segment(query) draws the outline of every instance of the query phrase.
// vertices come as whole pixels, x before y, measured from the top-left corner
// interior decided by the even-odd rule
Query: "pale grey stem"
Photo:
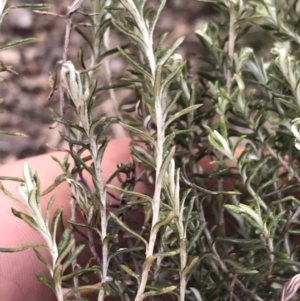
[[[232,81],[233,73],[231,68],[233,68],[233,61],[235,45],[236,34],[235,30],[236,14],[235,10],[234,9],[233,4],[231,4],[230,9],[230,16],[229,33],[228,50],[228,54],[230,62],[230,65],[228,69],[227,67],[227,82],[226,80],[227,93],[230,94],[231,92]]]
[[[71,221],[77,222],[76,221],[76,202],[74,198],[72,198],[71,201],[71,218],[70,216]],[[74,288],[78,288],[79,286],[79,281],[78,276],[74,276],[73,278],[73,282]],[[74,258],[73,262],[72,260],[72,271],[75,271],[77,264],[77,258]],[[76,298],[81,298],[81,296],[80,292],[76,292],[75,294]],[[71,252],[74,253],[76,248],[76,244],[73,245]],[[74,230],[71,235],[71,239],[74,239],[75,241],[75,235]]]
[[[163,101],[161,91],[160,91],[154,96],[155,118],[157,130],[157,138],[155,148],[155,159],[156,173],[155,188],[152,206],[152,225],[150,233],[149,242],[146,252],[146,258],[144,264],[140,284],[134,301],[142,301],[149,274],[149,271],[153,262],[149,263],[150,258],[153,257],[154,248],[156,241],[158,229],[153,228],[159,220],[160,212],[160,207],[162,187],[162,178],[160,175],[163,158],[163,146],[165,138],[164,125],[164,114],[162,104]],[[136,20],[146,46],[145,52],[150,68],[152,77],[150,79],[152,86],[154,87],[156,68],[156,61],[153,49],[153,43],[152,36],[148,30],[144,18],[139,13],[133,1],[129,0],[127,1],[138,16],[140,17]]]
[[[183,271],[186,266],[187,262],[187,256],[186,243],[186,239],[184,234],[182,230],[180,235],[182,238],[181,237],[180,248],[180,265],[181,269],[180,278],[180,291],[178,301],[185,301],[186,287],[187,284],[186,275],[183,275]],[[179,229],[183,230],[182,226],[181,228],[180,226]]]
[[[101,162],[97,155],[98,151],[97,143],[96,142],[95,137],[90,137],[91,150],[91,154],[94,165],[96,178],[95,183],[96,187],[95,187],[100,199],[101,204],[100,209],[101,223],[102,257],[102,284],[106,283],[107,282],[108,262],[108,243],[106,239],[107,233],[107,224],[106,201],[106,192],[105,185],[103,181],[101,167]],[[103,301],[105,297],[105,293],[104,291],[103,284],[101,286],[98,297],[98,301]]]
[[[61,64],[63,65],[66,61],[67,59],[67,55],[69,44],[70,35],[72,22],[72,14],[69,14],[66,23],[65,35],[63,52]],[[62,84],[62,79],[60,79],[59,90],[60,114],[63,119],[64,113],[65,103],[64,94],[64,90]]]
[[[147,259],[153,256],[154,247],[156,242],[157,235],[158,229],[154,229],[155,224],[159,221],[159,216],[161,196],[162,186],[162,178],[159,177],[160,171],[162,164],[163,153],[164,131],[162,130],[164,122],[163,123],[161,106],[158,100],[155,104],[156,108],[156,115],[160,117],[157,120],[157,131],[156,154],[155,158],[156,166],[156,173],[155,190],[153,198],[152,209],[152,227],[150,232],[149,243],[148,247],[146,251],[146,257],[141,278],[141,281],[134,301],[139,301],[143,300],[143,296],[147,282],[151,265],[152,264],[146,264]]]

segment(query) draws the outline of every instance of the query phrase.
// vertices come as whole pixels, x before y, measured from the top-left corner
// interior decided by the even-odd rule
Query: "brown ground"
[[[57,93],[50,101],[46,100],[50,90],[48,82],[48,75],[54,68],[56,62],[61,59],[64,36],[65,23],[63,19],[50,16],[38,15],[27,9],[18,9],[10,12],[5,18],[1,26],[0,45],[19,39],[33,36],[39,38],[39,42],[7,50],[0,53],[0,60],[6,64],[15,66],[18,76],[10,73],[2,73],[4,80],[0,86],[1,90],[0,98],[4,98],[4,102],[1,106],[6,112],[0,115],[0,129],[26,133],[27,138],[0,135],[0,163],[4,163],[29,156],[43,153],[49,150],[45,143],[58,146],[61,142],[56,128],[52,130],[48,128],[52,123],[52,116],[48,108],[58,109],[58,102]],[[164,32],[170,32],[167,42],[172,41],[179,36],[188,35],[184,45],[180,50],[181,54],[186,58],[190,58],[199,51],[200,46],[193,34],[196,25],[206,21],[209,11],[201,3],[190,0],[167,1],[167,6],[157,28],[157,36]],[[81,37],[74,32],[71,38],[71,46],[69,52],[69,59],[76,61],[77,50],[84,44]],[[53,5],[53,11],[59,14],[63,14],[72,1],[54,0],[49,0],[45,2]],[[124,62],[119,58],[115,58],[112,62],[112,70],[116,73],[122,72],[125,67]],[[113,114],[113,107],[103,107],[101,111],[109,115]],[[11,6],[17,4],[24,3],[25,1],[10,0],[7,5]],[[113,131],[113,135],[117,136],[124,135],[122,131]],[[118,44],[118,36],[112,39],[112,44]],[[117,98],[121,101],[126,95],[119,93]],[[27,2],[40,3],[37,0]]]

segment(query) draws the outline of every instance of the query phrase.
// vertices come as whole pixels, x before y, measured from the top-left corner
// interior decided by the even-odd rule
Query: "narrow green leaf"
[[[265,224],[263,221],[261,216],[254,210],[249,206],[245,204],[240,203],[239,205],[242,213],[245,213],[244,217],[247,217],[247,214],[253,221],[254,219],[254,224],[255,224],[257,225],[255,226],[264,231],[266,230],[265,228]],[[249,219],[248,220],[249,222]]]
[[[290,260],[290,256],[287,254],[283,252],[277,251],[272,252],[272,254],[278,259],[283,260],[281,259],[286,260]]]
[[[137,128],[129,125],[122,122],[120,122],[120,125],[124,127],[126,129],[132,132],[137,135],[142,139],[150,143],[154,146],[155,144],[155,142],[153,138],[148,133]]]
[[[58,254],[60,254],[67,246],[71,235],[71,231],[68,227],[62,234],[60,241],[58,245]]]
[[[150,22],[149,31],[151,38],[153,35],[153,33],[157,22],[162,11],[165,6],[166,2],[166,0],[161,0],[155,11],[152,21]]]
[[[161,99],[162,95],[162,91],[163,92],[161,88],[162,82],[162,73],[163,69],[161,68],[163,67],[161,64],[159,67],[158,65],[155,71],[154,91],[155,100],[157,98]]]
[[[126,169],[129,165],[130,164],[121,164],[116,170],[109,178],[106,183],[106,184],[110,184],[115,177],[116,179],[116,176]]]
[[[12,213],[17,217],[23,220],[32,228],[38,231],[39,231],[39,227],[32,217],[26,214],[16,210],[13,207],[12,209]]]
[[[55,200],[55,196],[51,196],[51,197],[47,205],[46,215],[45,218],[45,222],[48,228],[49,223],[49,220],[50,212]]]
[[[86,245],[82,244],[78,246],[77,246],[73,252],[72,251],[70,255],[66,260],[65,262],[64,260],[63,267],[63,272],[64,272],[77,256],[82,252],[85,247],[85,246]]]
[[[52,223],[51,232],[52,240],[54,241],[56,238],[57,231],[57,227],[61,218],[62,218],[62,210],[64,209],[60,208],[58,209],[57,209],[52,219]]]
[[[288,233],[298,235],[300,234],[300,230],[288,230]]]
[[[121,264],[120,266],[122,269],[124,271],[129,275],[133,277],[139,282],[140,282],[140,278],[139,275],[135,274],[130,268],[126,266]]]
[[[248,136],[246,135],[242,135],[239,137],[238,138],[233,148],[233,153],[235,153],[237,148],[238,148],[239,144]]]
[[[64,132],[59,131],[60,136],[66,141],[73,145],[77,145],[86,149],[88,149],[89,145],[89,142],[85,143],[87,142],[81,142],[83,141],[73,139],[63,133]]]
[[[48,262],[46,260],[36,248],[33,248],[34,251],[37,257],[48,269],[50,272],[52,269],[52,268]]]
[[[75,244],[75,239],[70,239],[72,240],[69,240],[67,245],[66,245],[64,249],[62,249],[55,263],[55,265],[61,265],[62,260],[71,252],[71,250]],[[63,269],[63,266],[61,266],[61,269]]]
[[[62,162],[57,158],[53,156],[51,156],[51,158],[54,162],[58,163],[58,164],[65,173],[66,174],[67,174],[70,166],[70,163],[68,163],[69,155],[70,154],[66,154],[64,157]]]
[[[140,0],[140,1],[136,3],[136,6],[141,16],[142,14],[143,16],[144,7],[147,0]]]
[[[181,199],[181,203],[180,214],[184,219],[186,221],[184,225],[184,231],[186,234],[190,219],[191,220],[192,217],[192,212],[194,208],[195,196],[194,196],[189,200],[188,205],[189,206],[185,207],[185,202],[187,197],[190,193],[193,190],[190,188],[185,191]],[[176,176],[180,177],[180,172],[179,169]]]
[[[98,228],[96,227],[94,227],[90,225],[77,222],[71,221],[73,220],[68,220],[67,222],[72,225],[78,227],[86,228],[91,230],[98,234],[101,239],[102,235]]]
[[[40,273],[36,273],[36,276],[39,281],[44,284],[48,287],[53,291],[55,291],[55,289],[54,282],[51,280],[47,279],[44,275]]]
[[[111,18],[108,18],[104,20],[101,20],[101,24],[100,25],[97,29],[96,34],[95,32],[95,37],[100,37],[101,41],[104,34],[107,30],[111,24],[112,22]]]
[[[24,206],[24,202],[21,201],[17,198],[9,191],[6,189],[2,183],[1,181],[0,184],[0,191],[1,189],[3,193],[9,198],[17,203],[22,206]],[[23,181],[24,183],[24,180]]]
[[[264,191],[266,187],[267,188],[271,186],[271,188],[273,184],[278,182],[281,179],[277,178],[273,178],[275,179],[272,179],[264,183],[257,188],[257,195],[261,195],[263,191],[263,189]]]
[[[0,130],[0,134],[5,135],[13,136],[22,137],[27,137],[29,136],[23,133],[17,132],[13,132]],[[3,110],[1,113],[4,112]]]
[[[166,130],[168,126],[168,125],[181,116],[189,113],[194,111],[199,108],[199,107],[203,105],[201,104],[197,104],[199,105],[194,105],[186,108],[176,113],[172,116],[170,116],[168,120],[166,122],[164,126],[164,130]]]
[[[86,45],[88,45],[92,53],[94,54],[94,49],[93,44],[90,40],[90,39],[80,28],[76,26],[75,29],[77,33],[81,36],[86,43]]]
[[[132,39],[132,41],[138,45],[141,49],[144,52],[147,46],[146,45],[143,39],[143,38],[139,32],[134,32],[131,30],[124,24],[120,22],[116,19],[113,19],[113,23],[116,28],[122,32],[127,36]]]
[[[141,163],[145,169],[152,170],[154,171],[155,169],[155,165],[153,157],[152,157],[146,149],[138,145],[133,145],[130,147],[132,155],[134,156],[138,163]]]
[[[168,89],[168,88],[179,76],[182,72],[183,67],[185,66],[185,62],[183,62],[173,70],[163,81],[161,87],[161,93],[162,95],[164,91]]]
[[[228,151],[226,147],[225,149],[224,146],[220,144],[220,142],[216,140],[213,134],[210,134],[208,137],[208,139],[211,145],[214,147],[230,159],[232,159],[232,152]]]
[[[173,141],[176,135],[176,132],[172,132],[172,133],[166,136],[164,141],[163,148],[163,152],[164,156],[165,156]]]
[[[95,174],[93,169],[86,164],[86,160],[85,159],[80,157],[80,155],[76,152],[74,152],[73,155],[76,160],[77,160],[77,165],[78,163],[82,164],[82,165],[86,171],[88,171],[91,176],[94,177],[95,177]]]
[[[58,176],[57,176],[54,181],[54,183],[41,193],[41,196],[47,195],[48,194],[54,190],[56,188],[62,183],[65,182],[66,178],[67,177],[63,174]]]
[[[28,249],[41,248],[48,249],[48,246],[43,244],[37,244],[31,243],[33,244],[21,244],[21,246],[20,247],[12,248],[0,248],[0,252],[9,253],[21,252]]]
[[[90,136],[93,136],[97,127],[100,126],[102,131],[112,124],[112,123],[116,123],[118,120],[118,118],[112,117],[114,118],[108,117],[110,118],[105,117],[101,117],[94,120],[93,120],[90,126],[90,130],[89,132]]]
[[[103,160],[104,153],[107,147],[110,140],[110,137],[108,137],[104,139],[101,144],[99,148],[98,147],[96,162],[93,163],[95,164],[100,164]],[[94,166],[93,170],[95,168]]]
[[[80,286],[76,288],[74,288],[67,292],[64,296],[64,300],[65,300],[71,300],[76,301],[74,300],[83,301],[87,299],[82,299],[82,298],[78,300],[79,299],[66,299],[69,297],[67,296],[73,295],[78,292],[85,291],[89,292],[98,291],[100,290],[100,285],[94,284],[96,285],[90,285]]]
[[[254,167],[252,168],[251,173],[247,178],[245,185],[247,186],[252,184],[251,183],[253,179],[260,170],[265,166],[269,159],[269,157],[265,156],[267,157],[264,157],[256,163]]]
[[[83,127],[75,123],[68,120],[62,119],[64,118],[56,117],[52,119],[55,119],[53,120],[59,123],[75,129],[81,132],[81,133],[85,133],[85,131]]]
[[[225,208],[226,209],[235,213],[241,214],[239,213],[241,213],[241,209],[238,207],[234,205],[231,205],[228,204],[224,205]]]
[[[16,177],[4,176],[0,176],[0,181],[13,181],[22,183],[25,181],[21,178]]]
[[[175,145],[174,145],[167,154],[164,159],[160,170],[158,175],[157,180],[159,182],[163,182],[163,181],[165,174],[169,167],[170,163],[170,162],[173,158],[175,153],[176,147]]]
[[[154,99],[152,95],[150,95],[147,93],[142,93],[140,97],[137,97],[137,99],[141,99],[143,104],[144,102],[148,107],[150,115],[153,116],[152,112],[154,111],[154,107],[155,107],[154,103]]]
[[[170,251],[159,253],[155,254],[155,258],[160,257],[172,257],[176,255],[180,254],[181,250],[181,248],[178,248],[178,249]]]
[[[163,65],[168,61],[171,56],[176,50],[183,42],[185,38],[186,37],[180,37],[169,47],[168,48],[165,53],[159,60],[157,63],[157,65]]]
[[[151,74],[146,71],[146,68],[141,65],[137,62],[135,61],[130,57],[129,57],[123,49],[119,47],[118,49],[120,53],[134,68],[143,74],[146,78],[150,79],[152,78]]]
[[[78,59],[79,62],[82,69],[86,70],[87,68],[85,64],[84,53],[82,49],[80,48],[78,51],[77,55]]]
[[[221,136],[227,139],[228,139],[227,125],[226,124],[224,115],[221,115],[219,119],[219,123],[220,131]]]
[[[119,119],[115,117],[108,117],[102,125],[97,130],[98,132],[96,140],[99,145],[101,140],[102,144],[107,143],[110,141],[110,137],[105,137],[103,140],[103,132],[112,124],[118,122]]]
[[[71,279],[72,279],[77,276],[81,276],[93,273],[95,274],[99,274],[101,272],[101,268],[98,266],[92,266],[94,267],[86,268],[88,267],[80,268],[77,267],[75,271],[69,274],[65,275],[62,276],[62,281],[67,281]]]
[[[239,275],[254,275],[259,273],[259,271],[257,270],[250,269],[244,268],[246,269],[242,269],[240,270],[238,269],[234,270],[234,274],[235,273]]]
[[[206,226],[206,224],[202,224],[201,226],[197,228],[196,232],[194,234],[191,238],[191,239],[188,240],[187,253],[189,253],[194,246],[198,240],[200,236],[203,232],[203,231]],[[188,226],[188,221],[187,224]]]
[[[198,262],[199,261],[199,257],[194,257],[188,265],[183,269],[182,273],[182,277],[186,277],[189,274],[193,267],[195,267],[195,266]]]
[[[47,9],[52,7],[52,5],[44,3],[27,3],[23,4],[20,4],[12,6],[7,9],[7,11],[14,9],[23,8],[29,8],[37,10],[42,9]]]
[[[14,42],[8,43],[4,45],[0,46],[0,51],[6,50],[14,47],[30,43],[36,42],[39,40],[36,38],[31,37],[33,38],[28,38],[20,40]]]
[[[235,244],[251,244],[249,245],[259,244],[261,241],[258,239],[240,239],[232,237],[217,237],[216,240],[217,241],[227,242]]]
[[[145,244],[146,248],[148,248],[148,242],[141,236],[138,233],[131,229],[124,223],[112,212],[110,212],[110,215],[113,219],[120,227],[133,236],[140,240]]]
[[[286,220],[284,216],[286,215],[286,210],[282,210],[284,211],[279,212],[272,220],[267,226],[272,237],[274,235],[276,230],[279,228],[279,224],[280,222],[284,222],[285,224],[285,220]]]
[[[108,259],[108,262],[110,262],[112,258],[113,258],[121,254],[127,253],[131,253],[132,254],[134,252],[140,251],[144,249],[144,247],[133,247],[131,248],[126,248],[120,249],[110,255]]]
[[[129,78],[123,77],[119,79],[121,80],[119,81],[122,81],[127,82],[132,84],[141,83],[145,83],[145,79],[139,78]]]
[[[166,118],[169,112],[172,108],[174,105],[175,103],[176,105],[177,101],[182,94],[182,93],[181,89],[180,91],[178,91],[173,99],[167,106],[164,113],[164,118]]]
[[[167,217],[162,220],[158,222],[153,226],[152,231],[157,232],[161,226],[163,226],[169,224],[171,220],[175,217],[175,214],[172,210],[168,215]]]
[[[171,286],[161,289],[153,291],[150,291],[143,294],[142,297],[143,299],[148,297],[155,296],[156,296],[169,293],[173,291],[178,287],[175,286]]]

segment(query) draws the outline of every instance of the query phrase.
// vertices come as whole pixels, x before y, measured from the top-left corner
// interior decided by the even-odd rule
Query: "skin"
[[[49,274],[46,268],[36,257],[32,249],[16,253],[0,253],[0,300],[10,301],[21,300],[29,301],[40,300],[49,301],[56,300],[52,291],[39,282],[36,278],[35,273],[38,272],[48,276]],[[19,247],[22,243],[43,243],[43,240],[38,232],[29,227],[24,221],[15,217],[11,211],[12,207],[20,211],[25,212],[23,207],[6,196],[0,190],[0,247],[11,248]],[[113,140],[109,143],[104,156],[102,169],[105,182],[115,170],[118,163],[127,163],[130,159],[129,139],[122,139],[118,140]],[[33,172],[36,170],[40,178],[42,190],[46,189],[61,172],[60,167],[51,158],[51,154],[62,160],[64,153],[56,152],[57,153],[48,154],[26,159]],[[63,183],[51,193],[43,197],[41,201],[42,210],[44,211],[51,196],[56,194],[56,200],[52,210],[53,213],[57,208],[62,207],[64,219],[70,218],[70,190],[67,183]],[[22,177],[22,171],[25,160],[21,160],[12,164],[1,166],[0,171],[0,176],[7,176]],[[5,180],[4,187],[21,200],[20,196],[17,189],[18,183]],[[138,183],[136,189],[137,191],[150,194],[149,188],[142,183]],[[41,252],[47,260],[51,262],[50,256],[45,252]],[[81,259],[88,256],[88,249],[81,254]],[[120,185],[119,181],[115,180],[111,183],[115,185]],[[112,203],[116,201],[108,197],[108,202]]]
[[[22,252],[14,253],[0,253],[0,300],[11,301],[19,300],[30,301],[38,300],[51,301],[56,299],[52,291],[39,282],[36,278],[35,273],[38,272],[44,275],[49,276],[47,269],[36,257],[34,251],[30,249]],[[11,211],[12,207],[20,211],[25,211],[22,206],[11,200],[0,191],[0,247],[11,248],[18,247],[24,243],[43,243],[41,236],[24,222],[13,215]],[[103,164],[102,168],[104,181],[114,172],[118,163],[124,163],[129,162],[131,156],[129,147],[130,139],[124,139],[112,140],[109,144],[104,155]],[[54,182],[55,177],[61,173],[60,167],[51,158],[51,154],[62,160],[65,153],[57,152],[26,159],[33,172],[37,171],[41,181],[42,191]],[[42,210],[44,211],[51,196],[56,194],[56,200],[52,210],[53,213],[57,208],[62,207],[64,219],[70,218],[70,190],[67,183],[63,183],[51,193],[43,197],[41,201]],[[25,160],[21,160],[11,164],[0,167],[0,176],[7,176],[22,177],[22,171]],[[5,188],[19,198],[16,182],[4,181]],[[203,158],[200,163],[204,170],[208,173],[212,172],[215,167],[210,164],[209,158]],[[151,195],[151,190],[142,183],[139,183],[136,188],[137,191]],[[85,249],[78,261],[84,261],[90,257],[89,251]],[[42,251],[41,252],[48,262],[51,262],[50,255]],[[116,185],[120,185],[116,179],[112,184]],[[115,202],[116,201],[108,197],[108,202]]]

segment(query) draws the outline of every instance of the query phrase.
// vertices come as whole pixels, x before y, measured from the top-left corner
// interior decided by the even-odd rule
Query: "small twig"
[[[0,65],[4,70],[2,71],[6,71],[13,74],[18,75],[18,72],[13,69],[13,67],[9,66],[7,66],[4,62],[0,60]]]
[[[98,68],[102,65],[102,62],[100,62],[91,67],[87,69],[79,70],[78,72],[81,74],[87,73],[94,70]]]
[[[234,293],[234,288],[236,281],[237,277],[237,273],[236,275],[235,273],[230,284],[230,296],[229,301],[233,301]]]
[[[101,13],[85,13],[81,11],[77,11],[74,13],[80,14],[87,17],[90,16],[90,17],[93,16],[97,16],[102,15],[102,11]]]
[[[233,61],[235,45],[236,34],[235,31],[236,13],[234,9],[233,4],[231,4],[230,11],[230,18],[229,31],[228,50],[228,54],[230,62],[230,66],[227,67],[227,79],[226,83],[227,93],[230,94],[231,92],[232,80],[233,74],[232,70],[233,66]]]
[[[62,18],[66,18],[66,17],[65,15],[61,15],[56,13],[45,11],[37,10],[33,10],[33,12],[38,14],[45,15],[53,16]]]
[[[291,184],[293,185],[289,185],[285,187],[279,188],[278,190],[274,191],[271,192],[263,195],[262,197],[265,198],[282,193],[289,190],[297,187],[300,188],[300,184]]]
[[[78,27],[94,27],[95,25],[89,23],[81,22],[82,23],[77,23],[73,25],[72,24],[72,29],[74,29]]]
[[[180,173],[180,177],[181,179],[188,187],[193,188],[197,190],[206,194],[215,195],[219,194],[218,193],[218,192],[208,190],[197,185],[191,182],[188,178],[186,174],[185,168],[183,167]]]

